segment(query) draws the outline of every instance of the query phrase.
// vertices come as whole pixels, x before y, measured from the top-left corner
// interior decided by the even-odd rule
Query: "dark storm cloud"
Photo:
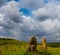
[[[44,21],[48,19],[50,17],[48,16],[39,16],[41,17],[37,17],[38,21]]]
[[[0,25],[1,26],[4,28],[8,29],[12,29],[14,26],[14,24],[10,21],[3,21],[5,22],[1,22]]]
[[[22,19],[21,21],[19,17],[14,15],[14,16],[10,18],[10,19],[16,23],[21,23],[22,21]]]

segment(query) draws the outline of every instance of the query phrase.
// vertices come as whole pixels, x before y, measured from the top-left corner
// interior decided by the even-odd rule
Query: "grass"
[[[15,40],[11,40],[12,41],[8,40],[8,44],[4,44],[2,43],[0,44],[0,55],[27,55],[27,47],[28,47],[28,43],[21,41],[20,42],[16,40],[16,41]],[[37,51],[35,52],[35,55],[60,55],[60,47],[47,47],[47,49],[44,50],[44,49],[41,48],[41,45],[37,45]],[[2,40],[1,40],[3,42]],[[5,43],[5,41],[4,42]],[[12,42],[13,41],[13,42]],[[29,54],[28,55],[29,55]],[[31,55],[32,55],[32,54]]]

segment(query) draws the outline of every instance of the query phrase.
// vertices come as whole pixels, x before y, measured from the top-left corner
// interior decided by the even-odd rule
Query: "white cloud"
[[[49,19],[45,21],[40,24],[47,30],[51,30],[52,31],[51,29],[59,28],[58,29],[60,28],[60,21],[57,19],[53,20]]]
[[[32,11],[33,17],[34,18],[37,20],[42,21],[44,21],[48,19],[53,19],[51,20],[56,19],[60,19],[60,5],[58,4],[52,3],[48,3],[45,7],[37,9],[38,10]]]
[[[5,27],[6,28],[13,28],[16,24],[17,23],[21,23],[23,19],[21,16],[23,15],[21,14],[23,13],[19,12],[19,3],[14,1],[10,1],[12,2],[8,2],[7,5],[3,6],[0,8],[0,12],[3,16],[3,20],[4,21],[0,22],[0,25]]]

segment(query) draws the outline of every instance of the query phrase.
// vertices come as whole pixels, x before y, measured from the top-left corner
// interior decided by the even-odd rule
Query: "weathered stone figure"
[[[46,38],[42,38],[42,46],[45,50],[47,47]]]
[[[30,40],[27,53],[29,52],[33,52],[34,53],[36,51],[37,41],[36,37],[34,35]]]

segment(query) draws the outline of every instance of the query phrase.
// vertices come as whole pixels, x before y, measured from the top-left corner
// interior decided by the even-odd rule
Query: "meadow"
[[[6,38],[0,38],[0,55],[31,55],[29,54],[27,54],[28,42],[20,41],[13,39],[8,39],[10,38],[4,39]],[[60,55],[60,46],[59,48],[60,44],[60,43],[48,43],[47,45],[47,49],[45,50],[41,48],[41,44],[37,44],[37,49],[35,53],[35,55]],[[31,54],[32,55],[32,52]]]

